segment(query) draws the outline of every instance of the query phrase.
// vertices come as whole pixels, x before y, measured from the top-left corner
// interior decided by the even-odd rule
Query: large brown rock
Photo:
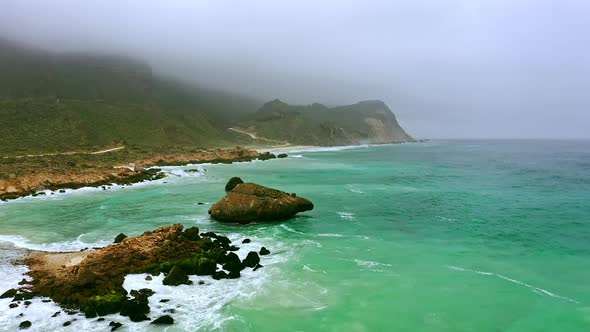
[[[222,199],[211,207],[209,214],[218,221],[229,222],[248,223],[252,221],[273,221],[289,219],[297,213],[307,211],[313,209],[313,203],[304,198],[291,194],[252,183],[244,183],[238,185]]]

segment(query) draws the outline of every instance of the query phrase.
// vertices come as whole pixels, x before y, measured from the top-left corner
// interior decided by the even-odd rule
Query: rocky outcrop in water
[[[249,254],[243,263],[233,251],[238,250],[227,237],[210,232],[199,234],[198,228],[192,227],[185,230],[181,224],[177,224],[146,232],[136,237],[128,237],[119,243],[95,250],[64,253],[49,253],[43,252],[33,253],[23,261],[29,268],[32,281],[27,283],[19,290],[13,289],[2,293],[2,297],[13,297],[13,302],[26,300],[36,296],[46,296],[58,303],[71,308],[79,308],[88,318],[116,313],[127,316],[133,321],[148,320],[150,311],[148,297],[154,293],[149,289],[128,292],[122,287],[125,275],[136,273],[165,274],[164,285],[191,284],[188,275],[208,275],[216,279],[240,277],[240,271],[247,267],[254,267],[253,262],[259,263],[259,257]],[[224,267],[225,271],[217,268],[218,264]]]
[[[238,184],[240,184],[244,183],[242,179],[238,177],[232,177],[228,182],[225,187],[225,191],[228,192],[235,188]]]
[[[254,221],[275,221],[288,219],[294,216],[295,214],[313,209],[313,203],[306,199],[301,197],[274,189],[251,183],[244,183],[238,185],[222,199],[211,207],[209,214],[218,221],[227,222],[248,223]]]

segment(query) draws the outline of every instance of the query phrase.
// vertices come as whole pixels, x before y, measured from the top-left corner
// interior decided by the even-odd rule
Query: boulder
[[[179,266],[175,265],[164,279],[163,282],[164,285],[176,286],[182,284],[189,284],[189,279],[186,273]]]
[[[224,271],[216,271],[212,276],[213,279],[215,280],[219,280],[228,278],[228,274]]]
[[[114,243],[118,243],[122,242],[126,237],[127,239],[127,236],[125,234],[121,233],[117,235],[114,240]]]
[[[0,294],[0,298],[9,298],[13,297],[17,294],[17,290],[15,289],[10,289],[6,291],[1,295]]]
[[[123,326],[123,324],[118,322],[112,321],[109,323],[109,327],[111,327],[111,332],[118,330],[119,328]]]
[[[199,260],[197,272],[196,274],[199,275],[212,275],[215,273],[216,267],[216,261],[212,259],[204,257],[201,257]]]
[[[267,160],[276,158],[277,157],[273,154],[269,152],[262,152],[258,157],[259,160]]]
[[[120,314],[123,316],[128,316],[132,322],[137,322],[144,321],[150,319],[146,316],[150,311],[149,302],[148,297],[152,295],[153,291],[149,289],[142,289],[139,291],[131,291],[131,293],[134,297],[133,299],[129,299],[124,301],[121,307]]]
[[[301,197],[297,197],[281,191],[252,183],[244,183],[238,185],[222,199],[211,207],[209,213],[214,219],[224,222],[229,222],[248,223],[254,221],[273,221],[289,219],[297,213],[307,211],[313,209],[313,203],[306,199]]]
[[[284,158],[288,157],[288,155],[284,153],[280,153],[282,154],[279,154],[278,153],[277,158]]]
[[[169,315],[165,315],[158,318],[151,322],[151,324],[160,325],[171,325],[174,323],[174,319],[170,316]]]
[[[240,184],[244,183],[242,179],[238,177],[232,177],[228,182],[225,187],[225,191],[229,192],[230,191],[239,184]]]
[[[242,266],[245,267],[249,267],[253,268],[257,265],[259,264],[260,260],[258,253],[257,253],[253,251],[249,252],[247,256],[242,262]]]
[[[236,278],[240,277],[240,271],[243,269],[242,264],[237,254],[231,252],[227,255],[225,261],[227,262],[223,265],[223,269],[227,270],[229,273],[229,277],[232,278]]]
[[[270,252],[266,247],[262,247],[259,252],[259,254],[264,256],[265,255],[269,255],[270,253]]]
[[[123,289],[119,291],[111,291],[110,293],[102,295],[98,295],[89,300],[82,308],[87,318],[97,317],[96,315],[100,316],[104,316],[110,314],[116,313],[120,311],[123,304],[126,300],[127,292]]]
[[[21,289],[21,291],[15,295],[13,299],[12,300],[13,302],[16,301],[30,300],[31,299],[37,295],[35,292],[25,291]]]
[[[199,228],[197,227],[191,227],[184,230],[183,235],[186,239],[194,241],[198,241],[200,239],[199,232]]]
[[[32,325],[33,324],[29,321],[28,320],[21,322],[19,325],[19,329],[27,329],[31,327]]]

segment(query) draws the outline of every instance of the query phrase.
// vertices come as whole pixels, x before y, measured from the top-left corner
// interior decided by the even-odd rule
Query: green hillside
[[[329,108],[317,103],[306,106],[296,106],[287,104],[277,99],[266,104],[249,119],[239,124],[245,131],[267,139],[307,145],[338,145],[380,143],[394,143],[414,141],[399,125],[391,110],[382,101],[364,101],[352,105]]]
[[[367,101],[348,106],[329,108],[319,104],[307,106],[291,106],[276,100],[263,105],[259,100],[225,92],[208,89],[155,75],[148,64],[126,57],[89,54],[58,54],[23,46],[0,38],[0,155],[15,155],[100,149],[121,145],[132,145],[156,148],[173,147],[202,147],[279,144],[286,142],[293,144],[328,145],[402,142],[412,140],[399,126],[394,116],[386,105],[378,101]],[[258,134],[261,139],[252,139],[249,132]],[[242,133],[227,128],[245,128]]]
[[[250,141],[227,130],[231,119],[239,118],[239,114],[255,111],[261,102],[253,99],[185,84],[156,76],[147,64],[124,57],[104,56],[80,54],[55,54],[0,40],[0,121],[3,129],[0,133],[0,153],[12,155],[41,152],[46,153],[107,146],[124,143],[151,146],[196,146],[201,147],[234,145]]]

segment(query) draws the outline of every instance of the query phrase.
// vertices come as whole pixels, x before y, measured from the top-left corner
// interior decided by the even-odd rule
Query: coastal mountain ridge
[[[263,105],[249,120],[241,122],[240,126],[268,139],[306,145],[337,145],[398,143],[415,141],[399,125],[393,113],[385,103],[379,100],[369,100],[346,106],[330,107],[317,103],[305,106],[297,106],[287,104],[277,99]]]
[[[165,77],[154,72],[149,64],[129,57],[80,53],[56,53],[26,46],[0,38],[0,142],[0,154],[13,155],[99,149],[122,145],[134,145],[148,147],[184,146],[203,147],[219,147],[240,145],[257,146],[300,144],[321,146],[372,143],[399,143],[413,140],[399,125],[391,110],[382,101],[365,101],[346,106],[328,107],[317,103],[306,106],[290,105],[278,100],[265,103],[258,99],[223,91],[219,91]]]

